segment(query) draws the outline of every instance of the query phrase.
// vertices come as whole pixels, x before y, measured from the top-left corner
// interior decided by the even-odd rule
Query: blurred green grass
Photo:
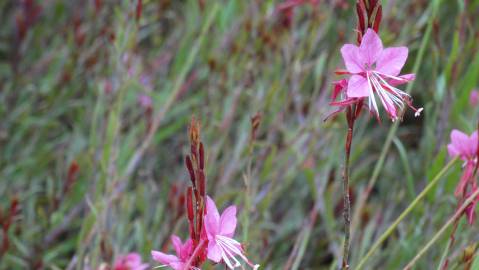
[[[222,207],[233,202],[240,207],[238,239],[245,243],[248,255],[265,269],[336,269],[342,238],[341,197],[341,174],[345,128],[343,116],[327,122],[322,121],[333,109],[328,105],[335,68],[343,66],[338,49],[345,43],[354,41],[355,12],[351,1],[323,1],[316,7],[305,5],[297,8],[291,28],[284,27],[275,8],[281,1],[206,1],[202,10],[197,0],[172,1],[168,0],[144,1],[140,21],[135,20],[136,1],[69,1],[49,0],[26,8],[27,2],[1,1],[0,54],[0,208],[4,214],[12,198],[18,196],[21,208],[9,233],[10,249],[0,259],[0,269],[82,269],[112,262],[117,255],[137,250],[150,262],[149,250],[164,248],[172,231],[185,237],[186,221],[175,214],[180,208],[174,201],[173,185],[182,193],[187,183],[187,173],[183,164],[187,146],[187,124],[192,114],[200,119],[207,156],[208,191]],[[456,128],[470,132],[476,127],[478,109],[469,104],[469,92],[479,85],[478,23],[479,1],[439,1],[437,17],[432,16],[432,1],[383,1],[384,13],[380,34],[386,46],[407,45],[411,52],[403,72],[412,72],[429,20],[433,30],[427,42],[412,93],[415,103],[425,108],[424,114],[416,120],[409,111],[398,129],[392,146],[387,153],[371,197],[359,214],[361,220],[352,240],[352,266],[356,265],[377,238],[447,161],[445,147],[450,129]],[[419,207],[412,212],[368,263],[367,269],[401,269],[453,213],[456,207],[453,191],[461,168],[457,165]],[[358,124],[353,143],[351,180],[355,199],[366,187],[392,124],[385,119],[380,125],[364,114]],[[463,220],[452,251],[452,269],[464,269],[462,254],[467,246],[477,244],[478,226],[468,226]],[[152,117],[165,113],[138,163],[131,161],[148,135],[149,113],[138,101],[140,95],[152,97]],[[417,265],[417,269],[436,269],[448,239],[447,233]],[[61,196],[72,161],[78,162],[80,170],[73,186],[56,207],[54,199]],[[258,111],[262,116],[256,140],[250,144],[251,119]],[[311,224],[310,213],[317,213],[317,220]]]

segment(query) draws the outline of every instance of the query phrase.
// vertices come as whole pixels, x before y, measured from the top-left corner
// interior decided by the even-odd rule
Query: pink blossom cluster
[[[199,250],[205,247],[207,258],[214,263],[219,263],[224,262],[230,270],[242,265],[237,257],[239,257],[254,269],[258,269],[259,265],[254,265],[246,258],[241,243],[232,238],[234,235],[237,223],[236,212],[236,206],[230,206],[225,209],[221,215],[219,213],[215,203],[209,196],[207,196],[206,209],[203,226],[204,230],[201,241],[203,244],[196,248]],[[176,270],[191,269],[199,269],[198,267],[191,265],[194,259],[194,255],[198,255],[200,251],[195,252],[193,249],[193,242],[190,237],[183,243],[177,235],[173,235],[171,239],[176,255],[167,254],[162,252],[153,250],[151,253],[154,260],[159,262],[164,265]]]
[[[186,212],[189,228],[189,238],[183,243],[178,236],[174,235],[170,238],[177,255],[172,255],[160,251],[152,250],[151,254],[154,260],[175,270],[181,270],[200,269],[201,265],[208,259],[214,263],[225,263],[230,270],[242,266],[239,258],[254,269],[258,269],[260,265],[255,265],[249,261],[241,244],[233,238],[236,229],[237,221],[236,215],[237,211],[236,206],[229,206],[220,215],[215,203],[206,193],[205,159],[204,146],[200,139],[200,124],[193,118],[190,124],[189,132],[190,142],[190,152],[185,159],[185,163],[190,177],[191,185],[187,190],[185,198],[186,208]]]

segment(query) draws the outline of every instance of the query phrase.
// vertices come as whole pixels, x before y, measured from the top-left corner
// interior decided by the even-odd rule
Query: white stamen
[[[369,75],[370,74],[366,73],[368,84],[368,89],[370,93],[369,96],[369,103],[368,103],[370,110],[371,108],[371,100],[376,114],[377,116],[379,113],[379,112],[376,101],[374,95],[373,91],[369,77]]]
[[[420,115],[423,110],[422,106],[421,108],[418,109],[415,113],[415,117],[421,116]]]
[[[236,255],[240,256],[243,260],[255,270],[259,268],[259,265],[253,265],[246,257],[243,253],[240,243],[234,239],[225,236],[219,235],[215,236],[216,243],[220,246],[222,258],[230,269],[241,266],[240,262],[238,260],[235,256]],[[235,262],[235,265],[232,265],[231,259]]]

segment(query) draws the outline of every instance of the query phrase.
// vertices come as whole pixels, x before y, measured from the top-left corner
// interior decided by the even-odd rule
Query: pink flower
[[[122,256],[119,257],[116,261],[113,267],[113,270],[143,270],[147,269],[149,265],[147,264],[142,264],[141,257],[138,253],[129,253],[129,254]]]
[[[207,214],[205,215],[204,224],[208,240],[207,256],[211,261],[219,263],[222,259],[231,270],[241,265],[237,258],[234,256],[239,256],[249,265],[255,269],[259,269],[259,265],[253,265],[246,257],[240,243],[232,238],[235,232],[237,222],[236,215],[236,206],[228,206],[220,216],[217,208],[213,200],[208,195],[206,204]]]
[[[478,136],[478,131],[473,132],[470,136],[458,130],[453,130],[450,135],[451,143],[447,146],[449,155],[452,157],[458,156],[465,161],[472,161],[477,158]]]
[[[190,239],[186,240],[183,244],[181,240],[177,235],[172,235],[171,240],[176,252],[177,256],[166,254],[162,252],[153,250],[151,254],[154,260],[159,262],[165,265],[170,267],[175,270],[183,270],[184,265],[188,260],[192,254],[193,250],[192,249],[192,240]],[[195,267],[191,267],[191,269],[195,269]]]
[[[346,74],[351,75],[345,87],[346,103],[351,102],[355,99],[368,97],[368,104],[369,110],[379,118],[378,104],[375,97],[378,97],[390,118],[394,121],[398,119],[398,108],[401,110],[407,105],[415,111],[415,116],[419,116],[422,108],[417,109],[413,107],[410,95],[395,87],[395,86],[409,82],[415,78],[414,74],[399,75],[402,68],[405,63],[408,56],[408,51],[407,47],[398,47],[384,48],[381,40],[374,30],[368,29],[363,37],[359,47],[352,44],[345,44],[341,49],[341,53],[346,67],[346,71],[338,71],[338,74]],[[337,105],[344,106],[344,103],[332,104]]]
[[[473,106],[477,106],[479,103],[479,91],[477,90],[472,90],[470,94],[470,99],[469,97],[470,105]]]
[[[465,162],[464,171],[454,193],[455,197],[466,199],[478,189],[477,184],[474,178],[474,171],[476,171],[478,150],[478,132],[476,131],[469,136],[466,134],[457,130],[453,130],[450,135],[451,139],[451,143],[447,146],[449,155],[452,157],[459,157]],[[468,219],[469,224],[473,223],[475,217],[474,210],[479,201],[479,197],[476,197],[470,205],[465,209],[465,213]]]

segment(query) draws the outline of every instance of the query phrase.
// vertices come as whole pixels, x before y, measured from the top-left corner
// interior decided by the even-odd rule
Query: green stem
[[[434,178],[423,190],[404,211],[400,215],[388,228],[379,238],[373,245],[367,253],[361,260],[358,265],[357,270],[361,269],[374,252],[378,249],[383,242],[391,235],[398,225],[413,209],[425,196],[438,182],[441,178],[447,171],[458,159],[457,157],[449,162]]]
[[[469,204],[473,202],[479,194],[479,189],[469,196],[469,197],[461,206],[456,212],[443,226],[432,238],[418,253],[406,266],[403,270],[407,270],[412,269],[412,267],[426,252],[439,238],[446,230],[446,229],[458,219],[460,218],[464,211],[469,205]]]
[[[373,173],[369,181],[366,189],[362,196],[359,198],[353,218],[351,234],[354,235],[355,226],[359,218],[359,214],[361,210],[364,206],[366,202],[370,192],[375,184],[378,178],[381,171],[387,154],[391,145],[391,143],[395,135],[398,128],[399,123],[397,120],[391,127],[389,131],[378,160],[374,168]],[[432,14],[429,19],[428,24],[419,49],[413,69],[413,73],[417,74],[421,65],[427,45],[429,41],[432,30],[434,19],[436,16],[438,9],[441,0],[436,0],[431,3],[432,9]],[[406,89],[406,93],[410,93],[414,85],[415,81],[411,81],[408,85]]]

